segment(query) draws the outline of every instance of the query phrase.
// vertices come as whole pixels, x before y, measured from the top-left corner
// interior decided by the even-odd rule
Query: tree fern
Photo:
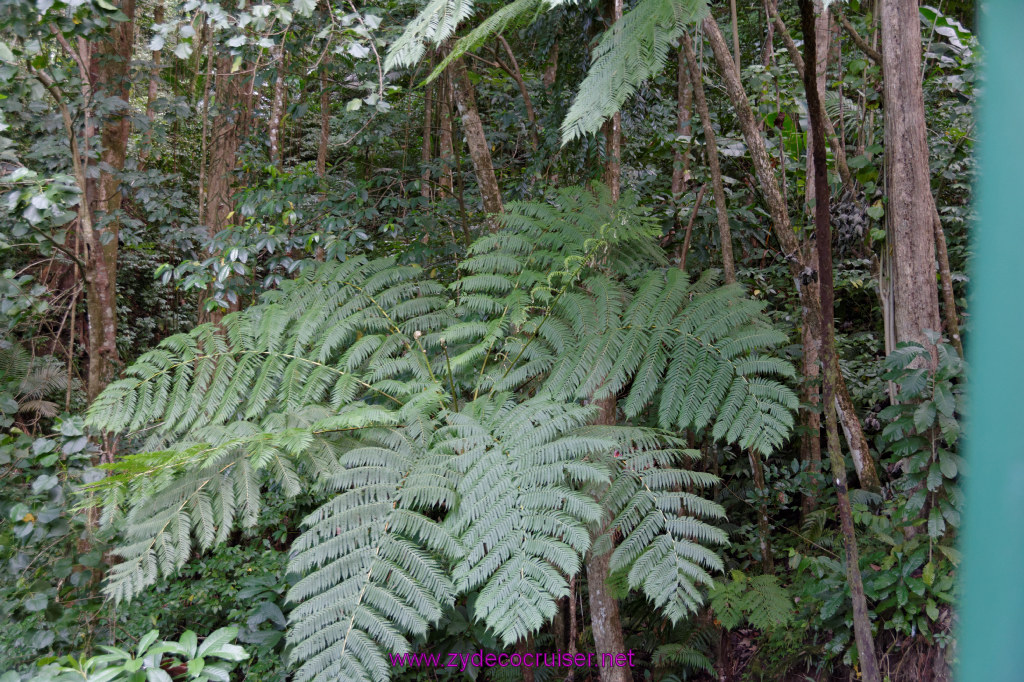
[[[687,29],[701,19],[707,11],[707,0],[641,0],[603,34],[591,57],[591,65],[561,126],[563,145],[585,134],[596,132],[606,120],[620,110],[624,102],[638,89],[641,84],[664,67],[670,47]]]
[[[480,590],[474,606],[478,615],[508,645],[536,631],[557,612],[557,600],[568,595],[567,577],[577,573],[591,540],[586,525],[600,518],[600,506],[579,487],[606,481],[609,471],[588,459],[615,446],[614,440],[575,433],[594,417],[594,409],[536,398],[517,405],[513,402],[479,401],[452,419],[443,448],[457,454],[455,462],[460,475],[458,507],[447,523],[468,551],[453,568],[453,576],[461,592]]]
[[[631,196],[612,204],[604,191],[569,188],[541,202],[510,204],[499,232],[476,241],[450,286],[428,278],[422,269],[382,259],[316,265],[249,308],[165,341],[126,370],[92,405],[88,422],[97,430],[132,434],[143,453],[124,458],[98,487],[106,503],[104,520],[121,528],[120,563],[111,570],[105,589],[115,599],[129,599],[162,574],[172,573],[194,552],[225,540],[232,527],[253,525],[266,488],[313,493],[323,505],[306,519],[289,566],[298,576],[289,633],[298,679],[383,679],[388,671],[383,653],[405,651],[459,594],[477,591],[476,615],[507,643],[535,631],[548,619],[591,545],[593,529],[606,522],[623,538],[612,557],[613,569],[675,622],[694,610],[719,563],[714,551],[726,538],[714,525],[722,510],[697,494],[714,478],[682,468],[690,454],[666,433],[626,427],[590,427],[592,398],[618,394],[629,418],[647,414],[667,430],[690,429],[767,453],[787,435],[796,398],[781,381],[794,371],[771,353],[784,339],[737,286],[719,287],[714,272],[691,282],[681,271],[665,267],[654,223]]]

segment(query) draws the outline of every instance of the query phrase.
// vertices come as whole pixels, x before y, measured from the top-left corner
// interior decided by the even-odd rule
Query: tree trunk
[[[282,41],[275,50],[276,70],[270,116],[268,124],[268,133],[270,148],[270,162],[281,169],[283,163],[281,147],[281,127],[284,105],[284,68],[285,54],[283,42],[284,38],[282,35]]]
[[[326,64],[322,64],[320,78],[320,133],[316,166],[316,174],[322,178],[326,176],[326,164],[330,133],[330,102],[328,92],[328,84]]]
[[[554,84],[557,78],[557,74],[559,51],[559,44],[557,40],[553,43],[542,77],[542,82],[546,88],[551,88]]]
[[[110,39],[95,44],[90,48],[89,73],[81,76],[89,79],[94,89],[92,103],[100,96],[121,98],[125,103],[125,108],[104,122],[100,131],[101,145],[99,172],[88,195],[94,226],[102,224],[99,216],[115,214],[120,211],[122,202],[119,173],[124,167],[130,131],[130,121],[127,110],[130,88],[130,65],[134,40],[135,0],[121,0],[118,7],[129,19],[112,26]],[[116,315],[117,293],[116,287],[119,223],[116,216],[101,229],[92,230],[92,239],[85,239],[89,361],[87,379],[87,395],[91,402],[113,378],[119,358],[116,345],[117,323]]]
[[[454,185],[453,169],[454,159],[452,107],[453,93],[452,81],[450,72],[445,72],[439,79],[438,93],[440,102],[439,113],[439,125],[438,154],[443,164],[442,174],[438,182],[441,196],[451,196]]]
[[[612,549],[609,548],[605,553],[589,553],[585,561],[587,576],[591,623],[596,653],[621,652],[626,651],[618,601],[610,592],[607,584]],[[612,396],[595,402],[599,407],[599,414],[596,423],[600,425],[614,425],[616,421],[616,398]],[[627,668],[601,667],[599,671],[601,682],[631,682],[632,677]],[[602,527],[598,534],[606,533],[606,528]]]
[[[884,90],[884,125],[886,160],[887,205],[886,209],[887,237],[891,241],[893,257],[895,338],[897,342],[915,341],[936,352],[923,331],[940,329],[935,257],[936,251],[933,217],[934,206],[930,188],[929,159],[921,77],[921,45],[920,22],[917,0],[885,0],[881,3],[882,47]]]
[[[424,117],[422,129],[421,158],[421,172],[420,193],[423,198],[430,200],[432,193],[430,183],[431,178],[429,166],[431,159],[431,152],[433,136],[433,93],[438,84],[427,85],[424,93]]]
[[[500,32],[497,37],[509,59],[509,64],[505,65],[499,59],[499,64],[505,67],[506,72],[515,80],[522,96],[528,121],[528,133],[530,137],[532,149],[536,153],[540,143],[537,128],[536,117],[531,98],[526,84],[523,78],[516,58],[509,44]]]
[[[721,246],[724,277],[727,284],[735,283],[736,279],[728,211],[721,174],[717,141],[707,103],[702,78],[689,35],[683,33],[681,47],[686,53],[696,106],[704,133],[707,160],[712,180],[713,195],[715,200],[717,221]]]
[[[451,71],[453,78],[455,101],[482,198],[484,210],[491,215],[503,212],[503,206],[500,190],[493,167],[489,144],[486,138],[477,106],[473,86],[469,79],[462,57],[452,62]]]
[[[844,143],[839,138],[830,119],[827,116],[824,120],[824,130],[834,157],[837,171],[841,177],[844,188],[852,189],[855,184],[847,162]],[[777,12],[777,7],[769,3],[769,10],[771,14],[774,28],[779,32],[788,53],[801,81],[804,79],[804,62],[799,50]],[[824,85],[822,85],[822,92],[824,92]]]
[[[774,573],[774,566],[771,542],[771,526],[768,515],[767,506],[767,497],[769,493],[766,483],[764,469],[759,453],[751,449],[747,452],[753,475],[754,484],[761,499],[758,506],[758,537],[762,571],[766,574]]]
[[[940,282],[943,298],[943,316],[947,335],[954,345],[961,357],[964,357],[964,351],[960,334],[960,328],[955,299],[945,236],[938,212],[933,203],[933,221],[935,233],[936,251],[939,269]]]
[[[823,100],[826,87],[826,83],[828,60],[828,52],[827,48],[830,38],[830,14],[827,10],[822,8],[821,0],[815,0],[816,13],[814,26],[816,43],[819,48],[816,52],[816,62],[814,66],[814,82],[819,98]],[[815,172],[814,164],[815,160],[814,154],[808,153],[806,157],[805,196],[805,203],[807,212],[813,215],[813,201],[815,193],[813,179]],[[809,122],[807,133],[807,149],[812,148],[810,143],[813,133]],[[801,71],[800,76],[805,83],[809,82]]]
[[[232,57],[225,55],[217,58],[214,82],[216,109],[211,128],[207,198],[203,221],[211,238],[229,225],[235,209],[234,196],[234,175],[237,165],[238,146],[249,125],[250,98],[247,88],[252,81],[242,73],[231,73]],[[206,321],[219,322],[224,313],[224,309],[218,309],[200,317]],[[238,301],[231,301],[228,310],[237,309]]]
[[[859,563],[859,557],[846,478],[846,464],[841,452],[835,410],[825,409],[826,427],[829,458],[837,494],[839,514],[846,553],[847,578],[851,595],[855,636],[863,679],[867,682],[881,682]],[[811,152],[815,157],[815,174],[813,178],[815,201],[815,236],[818,253],[819,281],[822,315],[822,351],[834,356],[833,284],[829,204],[829,190],[827,178],[825,142],[823,129],[824,109],[815,81],[816,74],[807,71],[804,79],[812,128]],[[804,36],[805,63],[816,64],[815,16],[813,0],[800,0]],[[836,398],[836,387],[840,379],[837,365],[829,363],[824,367],[823,404],[830,408]]]
[[[161,56],[161,50],[155,50],[151,51],[152,64],[148,85],[146,115],[148,122],[148,127],[145,133],[145,142],[140,151],[140,161],[145,162],[151,153],[153,141],[153,128],[155,120],[155,109],[154,104],[158,96],[158,88],[160,76]],[[163,0],[159,0],[154,10],[154,24],[161,24],[164,20],[164,7]]]
[[[677,115],[675,151],[673,158],[673,170],[671,182],[671,190],[675,209],[677,214],[675,221],[677,229],[679,224],[678,208],[681,197],[685,191],[690,179],[690,155],[689,150],[691,143],[687,143],[686,147],[681,147],[678,138],[683,137],[689,137],[692,133],[692,110],[693,90],[685,51],[681,45],[677,54]]]
[[[804,319],[801,331],[802,355],[802,401],[811,407],[801,413],[801,424],[804,430],[800,445],[801,461],[810,473],[818,473],[821,469],[820,408],[820,356],[821,328],[812,326],[821,320]],[[804,495],[801,501],[801,514],[803,519],[817,507],[816,494],[812,491]],[[819,296],[817,282],[807,282],[803,287],[811,289],[810,295],[815,297]],[[817,254],[816,249],[812,249],[811,259],[815,259]]]
[[[812,287],[806,286],[817,278],[816,265],[805,252],[792,228],[787,207],[773,172],[771,162],[751,107],[720,30],[713,17],[709,16],[702,21],[702,28],[710,43],[725,84],[727,92],[734,107],[771,216],[774,233],[781,247],[800,297],[802,323],[805,328],[821,330],[822,302]],[[837,394],[848,398],[849,393],[841,373],[834,348],[827,350],[822,347],[821,360],[825,369],[834,368],[836,380],[835,389]],[[866,455],[858,464],[858,476],[863,487],[877,489],[878,476],[872,459]],[[858,441],[864,438],[862,426],[851,409],[844,422]],[[827,401],[823,405],[832,406],[834,401]]]

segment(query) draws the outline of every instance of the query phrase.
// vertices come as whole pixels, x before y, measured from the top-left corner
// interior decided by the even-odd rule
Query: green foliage
[[[71,502],[75,489],[84,482],[95,481],[98,475],[89,462],[95,453],[87,438],[80,418],[57,421],[54,432],[45,437],[32,437],[15,428],[0,437],[0,618],[9,625],[0,632],[0,669],[14,669],[41,655],[75,648],[90,640],[90,623],[102,604],[89,589],[99,580],[104,546],[79,543],[81,538],[87,538],[84,515],[74,512]]]
[[[901,469],[903,474],[894,488],[899,495],[899,517],[893,521],[912,529],[925,521],[928,537],[939,542],[959,527],[962,504],[962,494],[957,484],[963,463],[955,451],[961,430],[959,419],[962,409],[962,396],[960,388],[964,365],[953,346],[940,343],[937,347],[938,362],[934,372],[921,365],[931,358],[921,344],[901,344],[886,358],[884,378],[899,385],[898,401],[881,411],[878,416],[888,422],[879,437],[879,444],[892,455],[893,466]]]
[[[784,439],[796,397],[772,375],[792,376],[790,365],[762,354],[786,339],[760,318],[761,305],[746,300],[738,287],[715,288],[713,275],[693,285],[674,268],[628,277],[658,256],[649,222],[628,196],[620,205],[573,188],[559,192],[549,204],[511,204],[502,230],[475,243],[457,281],[447,288],[418,268],[362,258],[312,268],[253,307],[164,342],[133,365],[93,403],[88,421],[102,431],[147,431],[144,454],[129,456],[102,484],[108,519],[117,523],[125,538],[105,589],[115,600],[127,599],[184,564],[191,552],[223,542],[235,521],[252,527],[268,485],[290,496],[309,489],[323,501],[294,545],[289,569],[303,577],[288,594],[295,603],[288,633],[299,681],[336,675],[351,680],[382,679],[389,672],[384,653],[402,652],[466,592],[477,591],[474,613],[507,644],[538,630],[551,616],[591,544],[590,530],[607,507],[623,540],[612,557],[613,567],[675,622],[698,607],[712,571],[722,567],[713,550],[726,536],[700,519],[721,517],[720,507],[691,493],[716,479],[676,467],[690,457],[667,434],[621,427],[588,427],[597,412],[576,402],[627,391],[626,415],[638,416],[657,395],[664,427],[711,427],[711,435],[768,452]]]
[[[778,579],[773,575],[748,576],[737,570],[733,570],[729,581],[716,581],[714,588],[709,592],[709,601],[716,618],[726,630],[732,630],[744,623],[749,623],[752,627],[765,631],[786,628],[794,617],[793,597],[787,589],[778,583]]]
[[[242,647],[233,643],[238,628],[222,628],[211,633],[200,643],[194,631],[186,630],[178,641],[158,641],[159,631],[151,630],[142,637],[132,651],[105,645],[99,646],[105,653],[89,657],[64,656],[58,659],[40,660],[38,669],[25,675],[10,671],[0,675],[0,682],[70,682],[84,679],[90,682],[169,682],[173,679],[185,679],[194,682],[227,682],[236,663],[249,657]]]

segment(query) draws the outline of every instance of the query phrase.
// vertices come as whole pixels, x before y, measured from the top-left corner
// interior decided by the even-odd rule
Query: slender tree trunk
[[[539,138],[537,129],[536,116],[526,83],[522,76],[517,60],[509,44],[500,32],[497,37],[509,59],[509,63],[505,69],[517,84],[523,99],[528,122],[528,132],[530,137],[532,149],[536,152],[539,147]],[[499,64],[505,65],[499,59]]]
[[[752,449],[747,452],[753,475],[754,484],[761,499],[758,506],[758,537],[762,571],[767,574],[774,573],[774,565],[771,541],[771,526],[768,516],[767,497],[769,493],[766,482],[763,463],[759,454]]]
[[[943,298],[943,316],[947,335],[954,345],[961,357],[964,357],[964,351],[960,334],[960,328],[955,299],[952,282],[952,278],[947,249],[946,239],[939,215],[933,204],[933,221],[935,233],[936,250],[939,269],[940,281]]]
[[[119,360],[116,344],[117,326],[116,306],[117,294],[116,284],[119,229],[120,225],[116,215],[120,210],[122,202],[119,173],[124,167],[130,130],[130,122],[127,109],[123,109],[105,120],[100,130],[101,146],[99,172],[91,191],[87,194],[93,219],[103,215],[115,215],[114,219],[106,222],[102,230],[93,230],[93,239],[86,239],[86,273],[89,362],[87,380],[87,394],[90,400],[94,399],[113,377]],[[117,97],[128,103],[130,88],[130,65],[134,40],[135,0],[121,0],[118,7],[129,19],[112,26],[109,40],[98,42],[89,48],[89,73],[81,76],[88,79],[101,96]]]
[[[610,592],[607,582],[610,572],[609,567],[612,549],[602,553],[590,552],[585,561],[587,576],[591,623],[596,653],[625,652],[625,639],[622,627],[618,601]],[[602,425],[614,425],[616,421],[616,398],[612,396],[598,401],[599,413],[596,423]],[[601,682],[631,682],[632,677],[626,668],[602,667],[599,671]],[[607,529],[603,526],[598,534],[604,533]]]
[[[829,459],[836,488],[840,520],[846,553],[847,577],[851,595],[855,636],[863,679],[867,682],[881,682],[859,563],[859,557],[846,478],[846,465],[840,449],[836,413],[828,408],[825,413]],[[815,174],[813,180],[815,191],[815,235],[818,252],[819,280],[822,314],[822,337],[823,351],[834,355],[833,284],[829,206],[829,191],[826,168],[826,156],[823,126],[824,110],[815,81],[815,73],[805,73],[805,88],[808,94],[808,108],[812,126],[812,141],[811,152],[815,157]],[[815,64],[816,48],[814,7],[812,0],[800,0],[803,30],[806,37],[804,46],[807,64]],[[823,401],[826,406],[831,406],[836,398],[836,388],[839,379],[838,368],[830,363],[824,368]]]
[[[281,169],[283,160],[281,146],[281,127],[283,115],[285,90],[284,73],[285,51],[282,36],[282,43],[278,45],[275,51],[276,73],[274,84],[270,116],[268,124],[268,133],[270,148],[270,159],[272,164]]]
[[[453,132],[453,119],[452,102],[454,98],[450,72],[445,72],[439,80],[439,97],[440,101],[439,114],[439,125],[438,154],[443,163],[442,175],[439,179],[440,196],[451,196],[454,185],[454,180],[452,168],[454,161]]]
[[[422,197],[429,200],[432,195],[430,183],[431,178],[429,166],[431,159],[431,152],[433,136],[433,94],[437,83],[425,87],[424,112],[424,117],[422,129],[421,160],[421,174],[420,193]]]
[[[501,194],[494,170],[489,145],[486,138],[476,102],[474,90],[463,61],[460,57],[452,62],[451,68],[454,84],[455,102],[458,109],[462,126],[483,202],[483,209],[491,215],[502,213],[503,209]]]
[[[727,92],[734,107],[772,219],[773,230],[781,247],[800,297],[802,322],[805,328],[821,329],[822,303],[811,287],[805,286],[817,277],[816,265],[802,247],[792,228],[787,207],[773,172],[771,162],[751,107],[734,66],[723,36],[713,17],[709,16],[702,21],[702,28],[709,41],[725,83]],[[859,460],[854,460],[861,486],[876,491],[881,487],[873,460],[866,452]],[[825,369],[834,368],[836,379],[835,387],[837,394],[849,396],[834,348],[829,351],[822,347],[821,360]],[[845,415],[844,425],[857,435],[858,442],[863,438],[863,428],[852,410]],[[833,405],[832,400],[823,405]]]
[[[326,176],[326,165],[330,134],[330,105],[326,64],[322,64],[320,75],[320,133],[316,166],[317,175],[322,178]]]
[[[590,552],[585,559],[592,630],[596,653],[625,651],[625,638],[617,599],[610,593],[607,582],[610,572],[609,568],[612,551],[610,547],[605,553]],[[608,187],[611,201],[618,202],[621,191],[621,158],[622,136],[620,113],[616,113],[604,126],[605,146],[604,184]],[[596,423],[602,425],[616,425],[617,398],[613,395],[596,401],[599,411]],[[631,676],[625,668],[602,668],[599,672],[601,682],[631,682]],[[612,0],[609,4],[610,16],[609,25],[621,19],[623,10],[622,0]],[[598,533],[603,533],[607,529],[603,528]]]
[[[801,462],[806,464],[807,470],[813,474],[821,471],[820,409],[820,358],[821,328],[812,326],[820,320],[804,319],[801,331],[802,351],[802,401],[811,408],[801,412],[801,420],[804,431],[800,444]],[[812,492],[804,495],[801,501],[801,513],[804,518],[817,507],[816,495]],[[809,281],[803,285],[809,289],[812,296],[818,297],[818,283]],[[817,250],[812,248],[811,259],[816,259]]]
[[[155,50],[151,51],[152,64],[148,85],[146,115],[148,122],[148,127],[145,133],[145,142],[140,151],[140,162],[147,161],[152,150],[153,138],[153,128],[155,120],[155,108],[154,104],[158,96],[158,87],[160,78],[161,56],[161,50]],[[154,10],[154,24],[161,24],[164,20],[164,7],[163,0],[158,0]]]
[[[828,11],[822,8],[821,0],[815,0],[816,13],[814,26],[816,43],[820,47],[816,52],[816,62],[814,66],[814,82],[819,98],[823,100],[826,87],[826,83],[828,60],[828,46],[830,38],[830,15]],[[814,154],[808,153],[806,157],[805,194],[805,203],[808,214],[813,214],[813,202],[815,194],[813,179],[815,172],[814,164],[815,160]],[[807,150],[811,148],[810,141],[814,134],[809,123],[806,135],[807,143]],[[802,72],[800,76],[805,83],[809,82]]]
[[[526,637],[518,641],[516,645],[516,651],[521,655],[521,660],[525,660],[526,654],[531,654],[535,655],[536,651],[534,643],[534,639],[532,635],[527,635]],[[535,678],[534,667],[524,665],[521,667],[523,682],[535,682]]]
[[[881,5],[883,76],[884,80],[884,119],[887,197],[886,220],[893,253],[895,332],[897,342],[916,341],[935,352],[923,331],[940,329],[940,322],[935,260],[934,206],[930,185],[928,148],[921,76],[921,45],[920,22],[917,0],[884,0]]]
[[[826,135],[835,160],[837,170],[842,180],[844,188],[853,189],[854,181],[847,160],[844,143],[839,138],[830,119],[827,116],[824,120],[824,131]],[[769,5],[774,27],[779,32],[788,53],[801,81],[804,79],[804,62],[799,50],[785,25],[779,16],[775,5]],[[821,91],[824,92],[824,84]]]
[[[559,44],[557,39],[553,44],[549,54],[547,64],[542,76],[542,82],[546,88],[551,88],[554,84],[557,78],[557,74],[559,51]]]
[[[729,0],[730,8],[730,16],[732,32],[733,48],[733,56],[737,73],[741,73],[742,69],[741,62],[741,56],[739,34],[738,25],[737,4],[737,0]]]
[[[198,215],[201,223],[206,220],[206,211],[208,191],[206,179],[209,166],[209,149],[210,97],[214,76],[215,46],[211,35],[209,43],[202,105],[203,109],[201,120],[200,162],[198,184]]]
[[[692,110],[693,90],[685,51],[681,44],[677,54],[677,114],[675,151],[673,158],[673,170],[671,182],[671,190],[677,215],[675,222],[677,228],[679,223],[678,209],[680,200],[686,189],[690,179],[690,142],[684,147],[680,146],[679,137],[689,137],[692,133]]]
[[[230,225],[235,209],[234,194],[235,189],[234,176],[237,165],[237,154],[240,141],[248,129],[250,105],[247,87],[251,80],[242,73],[231,73],[232,59],[228,54],[217,58],[214,85],[216,100],[216,109],[211,128],[207,198],[203,223],[207,226],[208,234],[211,238]],[[219,308],[200,317],[205,321],[219,322],[225,311]],[[231,300],[228,310],[237,309],[239,303]]]
[[[702,78],[689,35],[684,33],[681,45],[686,54],[697,111],[700,116],[705,139],[706,154],[712,181],[713,196],[715,200],[717,221],[721,246],[724,277],[727,284],[735,283],[736,279],[727,203],[724,192],[716,137],[705,95]]]

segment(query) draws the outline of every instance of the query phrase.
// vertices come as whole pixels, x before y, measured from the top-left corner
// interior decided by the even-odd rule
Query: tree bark
[[[281,169],[283,162],[281,148],[281,127],[284,105],[284,70],[285,54],[283,42],[284,38],[282,35],[282,41],[275,50],[276,70],[270,116],[268,124],[268,133],[270,148],[270,162]]]
[[[826,116],[824,120],[824,130],[834,157],[837,171],[841,177],[844,188],[852,189],[854,185],[854,180],[848,165],[844,142],[840,140],[830,119]],[[774,27],[779,32],[788,53],[801,81],[804,79],[804,62],[801,54],[787,28],[780,18],[774,5],[769,5]],[[821,91],[824,92],[824,84]]]
[[[816,265],[802,247],[792,228],[787,207],[773,172],[771,162],[751,107],[734,66],[723,36],[713,17],[709,16],[702,21],[702,28],[710,43],[738,119],[769,210],[775,235],[781,247],[800,297],[802,323],[805,328],[821,329],[822,303],[814,288],[806,285],[817,279]],[[848,396],[848,390],[839,368],[838,358],[833,347],[830,351],[822,348],[821,360],[825,370],[834,369],[835,381],[836,394]],[[871,456],[866,456],[857,464],[859,481],[866,488],[877,490],[878,475]],[[863,439],[863,428],[851,409],[843,423],[853,433],[859,433],[857,440]],[[834,403],[828,400],[824,405],[830,406]]]
[[[454,98],[452,85],[451,72],[445,72],[439,80],[438,93],[440,102],[439,113],[439,127],[438,154],[443,163],[442,174],[438,182],[441,196],[451,196],[454,185],[454,180],[452,168],[454,163],[452,104]]]
[[[774,573],[774,565],[771,541],[771,528],[767,508],[767,497],[769,493],[766,483],[763,463],[759,454],[753,450],[748,450],[748,457],[753,475],[754,484],[761,499],[758,506],[758,537],[762,571],[766,574]]]
[[[585,561],[587,575],[591,622],[596,653],[619,652],[626,651],[618,601],[609,591],[607,584],[612,548],[602,553],[590,552]],[[600,425],[614,425],[616,421],[616,398],[612,396],[595,402],[599,407],[599,414],[596,423]],[[599,672],[601,682],[631,682],[632,677],[626,668],[600,667]],[[607,531],[606,527],[602,527],[597,536]]]
[[[474,89],[469,78],[462,57],[452,62],[450,70],[453,78],[455,100],[481,195],[484,209],[489,214],[500,214],[503,210],[501,194],[494,170],[489,146],[484,131],[476,102]]]
[[[618,602],[608,589],[609,566],[613,549],[601,553],[589,552],[585,561],[587,576],[592,631],[596,653],[625,651],[624,636]],[[622,140],[621,117],[618,112],[604,125],[605,147],[604,183],[609,189],[611,202],[616,202],[620,199],[621,187],[621,154]],[[599,411],[596,423],[600,425],[615,425],[617,420],[617,398],[613,395],[596,401]],[[599,672],[601,682],[630,682],[632,678],[626,668],[600,667]],[[622,0],[610,0],[608,8],[610,12],[609,25],[621,19],[623,10]],[[606,532],[606,528],[602,527],[597,535]]]
[[[677,54],[677,114],[675,151],[673,158],[673,170],[671,182],[671,190],[677,214],[675,222],[677,227],[679,222],[678,212],[680,199],[685,191],[690,179],[690,142],[685,147],[681,147],[678,138],[683,137],[689,137],[692,133],[692,110],[693,90],[685,51],[681,44]]]
[[[81,76],[90,81],[93,95],[89,105],[96,101],[96,95],[121,98],[125,103],[124,108],[103,123],[100,131],[101,145],[99,173],[97,179],[87,181],[94,186],[87,195],[92,215],[93,235],[85,240],[89,362],[87,378],[87,395],[91,402],[113,378],[119,358],[116,345],[117,323],[116,312],[117,296],[116,283],[119,229],[120,225],[116,214],[120,211],[122,202],[119,173],[124,167],[130,131],[130,122],[127,109],[130,89],[130,68],[134,39],[135,0],[121,0],[118,7],[129,19],[112,26],[109,40],[98,42],[89,49],[89,73]],[[111,216],[109,220],[101,220],[101,216]]]
[[[231,73],[232,59],[229,55],[222,55],[216,59],[216,74],[214,78],[216,109],[211,128],[207,198],[203,221],[211,238],[230,225],[235,210],[234,193],[235,189],[234,174],[237,167],[237,154],[240,141],[249,127],[250,97],[249,89],[251,81],[244,73]],[[205,321],[219,322],[225,311],[219,308],[200,317]],[[237,309],[238,301],[231,301],[228,310]]]
[[[437,83],[426,86],[424,94],[424,117],[422,129],[421,156],[421,172],[420,193],[423,198],[430,200],[432,193],[430,183],[431,178],[429,166],[432,157],[431,153],[433,136],[433,93],[437,86]]]
[[[828,58],[828,52],[827,48],[830,38],[830,15],[827,9],[823,9],[821,0],[816,0],[814,4],[816,13],[814,26],[816,43],[819,48],[816,52],[816,61],[814,67],[814,83],[819,99],[823,101],[826,85]],[[815,174],[815,155],[809,152],[806,156],[805,194],[806,211],[813,215],[813,202],[815,194],[814,184],[812,180]],[[810,142],[814,132],[810,129],[813,124],[809,122],[807,133],[807,150],[811,148]],[[805,83],[812,82],[806,78],[806,74],[801,73],[800,77]],[[823,115],[822,122],[828,117]]]
[[[945,236],[938,212],[933,203],[933,221],[935,233],[935,240],[941,287],[943,298],[943,316],[947,335],[954,345],[961,357],[964,357],[964,351],[960,334],[960,328],[952,282],[952,276],[949,261]]]
[[[715,200],[717,221],[721,246],[724,278],[727,284],[735,283],[736,279],[728,211],[722,179],[717,141],[707,103],[702,78],[689,35],[684,33],[682,37],[681,48],[685,51],[697,110],[700,117],[704,134],[707,159],[712,181],[713,196]]]
[[[916,341],[930,349],[934,357],[935,350],[924,334],[925,330],[939,331],[940,325],[935,259],[936,249],[933,218],[934,206],[930,188],[929,160],[921,76],[921,45],[920,22],[917,0],[885,0],[881,3],[882,45],[884,92],[884,126],[886,161],[887,206],[886,211],[887,235],[892,245],[895,338],[897,342]]]
[[[152,149],[153,139],[153,128],[155,120],[155,108],[154,104],[158,96],[161,62],[161,50],[154,50],[151,52],[152,66],[150,72],[147,95],[146,115],[148,123],[144,138],[145,142],[140,151],[140,161],[144,163],[148,159]],[[158,0],[154,10],[154,24],[161,24],[164,20],[164,7],[163,0]]]
[[[828,408],[825,412],[829,459],[836,489],[839,513],[846,554],[847,578],[851,595],[855,636],[863,679],[867,682],[881,682],[859,563],[859,557],[846,478],[846,465],[840,449],[836,413]],[[815,201],[814,221],[819,271],[819,286],[822,314],[822,344],[824,353],[834,355],[833,284],[829,201],[823,121],[824,109],[815,80],[817,75],[806,71],[804,81],[807,94],[809,116],[812,122],[811,152],[815,157],[815,174],[813,178]],[[812,0],[800,0],[804,36],[805,63],[816,64],[815,12]],[[831,407],[836,397],[836,387],[840,378],[837,366],[830,363],[824,369],[823,404]]]
[[[330,105],[326,64],[322,64],[320,75],[320,133],[316,166],[316,174],[322,178],[326,176],[326,165],[330,134]]]
[[[551,88],[554,84],[557,78],[557,74],[559,51],[559,44],[556,39],[551,48],[546,66],[542,76],[542,82],[546,88]]]

